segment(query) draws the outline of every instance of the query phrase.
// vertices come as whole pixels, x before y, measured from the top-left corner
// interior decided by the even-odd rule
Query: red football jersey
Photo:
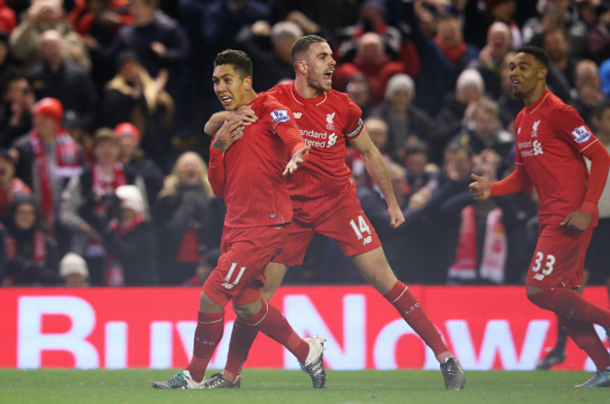
[[[291,110],[304,141],[310,148],[308,162],[288,179],[288,188],[291,196],[314,198],[320,197],[342,189],[351,189],[355,194],[355,185],[350,180],[351,172],[345,162],[346,138],[353,140],[359,137],[365,128],[361,119],[362,111],[346,94],[333,90],[323,93],[317,97],[309,99],[302,98],[296,91],[292,82],[275,86],[267,93],[272,95]]]
[[[539,200],[539,219],[541,224],[552,224],[557,225],[570,213],[580,209],[587,190],[589,173],[581,152],[598,140],[597,139],[574,108],[565,104],[547,89],[537,102],[521,111],[515,121],[515,131],[517,138],[516,164],[523,164],[538,194]],[[591,227],[597,225],[598,213],[591,218]]]
[[[290,222],[292,218],[292,205],[286,185],[286,177],[281,176],[285,167],[294,152],[305,146],[290,110],[272,97],[264,93],[260,93],[250,106],[259,118],[257,122],[244,128],[243,136],[222,154],[211,147],[211,155],[209,171],[209,178],[215,192],[224,198],[227,208],[225,223],[228,227],[239,228],[276,225]]]

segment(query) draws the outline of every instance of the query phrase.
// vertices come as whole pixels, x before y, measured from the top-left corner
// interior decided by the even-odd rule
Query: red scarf
[[[120,262],[114,258],[113,254],[108,254],[106,268],[106,286],[122,286],[124,283],[123,268]],[[121,237],[127,234],[144,221],[144,218],[142,214],[137,214],[134,219],[123,223],[116,220],[111,221],[110,227],[117,236]]]
[[[116,162],[114,165],[114,172],[112,180],[110,182],[102,180],[101,170],[98,164],[94,164],[92,172],[92,191],[95,196],[102,196],[107,193],[113,193],[118,187],[127,184],[124,168],[120,162]],[[102,214],[104,207],[103,203],[99,203],[96,207],[97,212]]]
[[[0,189],[0,216],[4,216],[6,212],[7,207],[11,205],[17,195],[22,194],[31,194],[30,188],[18,178],[13,178],[10,183],[8,189]]]
[[[462,40],[457,46],[453,47],[449,47],[445,46],[440,37],[435,37],[435,42],[442,50],[451,61],[455,65],[457,66],[461,57],[467,49],[467,44]]]
[[[32,257],[29,257],[35,262],[40,263],[44,263],[46,260],[46,241],[45,237],[43,233],[39,228],[34,232],[33,241],[33,246]],[[6,260],[12,260],[18,258],[18,249],[17,242],[13,236],[6,232],[5,242],[6,254]]]
[[[39,138],[38,133],[34,130],[30,133],[30,137],[35,159],[36,167],[40,184],[40,194],[41,206],[45,222],[52,233],[54,226],[54,204],[50,174],[48,173],[43,145]],[[79,175],[82,171],[78,147],[77,144],[69,134],[61,127],[56,136],[56,146],[55,150],[56,166],[56,170],[52,174],[56,177],[69,178],[75,175]]]
[[[499,284],[504,282],[504,269],[507,252],[507,241],[504,227],[501,220],[503,211],[497,207],[488,212],[485,237],[483,249],[483,256],[479,271],[480,278]],[[475,280],[477,276],[477,263],[478,259],[477,248],[477,224],[474,206],[468,206],[462,210],[462,216],[458,244],[453,265],[449,269],[449,279],[464,280]]]

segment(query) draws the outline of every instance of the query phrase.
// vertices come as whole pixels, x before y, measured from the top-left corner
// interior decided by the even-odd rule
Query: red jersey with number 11
[[[518,115],[515,121],[515,130],[517,137],[516,164],[523,164],[538,194],[539,200],[539,218],[541,225],[548,224],[558,225],[569,213],[579,210],[583,202],[587,191],[589,174],[583,157],[581,153],[597,140],[574,108],[565,104],[547,89],[536,103],[523,109]],[[597,210],[591,219],[590,227],[597,226],[598,215]]]
[[[288,180],[288,189],[292,197],[316,198],[342,190],[351,191],[355,196],[355,184],[350,181],[351,172],[345,162],[346,143],[345,138],[353,140],[359,137],[365,128],[361,119],[362,111],[346,94],[333,90],[325,92],[314,98],[307,99],[300,96],[294,87],[294,82],[275,86],[266,93],[272,95],[291,110],[304,141],[310,148],[308,162],[291,176]]]

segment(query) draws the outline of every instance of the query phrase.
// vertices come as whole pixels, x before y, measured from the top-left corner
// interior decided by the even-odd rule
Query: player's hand
[[[291,159],[288,163],[282,175],[285,176],[293,173],[303,164],[304,158],[306,152],[312,148],[307,146],[294,153]]]
[[[474,174],[471,174],[471,177],[476,181],[469,184],[469,189],[473,197],[477,201],[481,201],[487,199],[491,196],[491,190],[489,182],[485,178],[478,176]]]
[[[243,126],[248,126],[256,122],[258,118],[255,113],[250,106],[245,105],[238,108],[237,110],[230,112],[229,117],[239,119],[242,123]]]
[[[396,228],[403,224],[405,221],[405,219],[402,211],[398,205],[394,206],[390,206],[388,207],[388,211],[390,219],[390,225],[392,228]]]
[[[225,151],[234,143],[240,139],[243,135],[243,131],[244,127],[239,119],[232,119],[230,120],[226,120],[218,131],[212,143],[212,147],[221,152]]]
[[[582,232],[586,231],[588,229],[591,219],[591,215],[585,212],[579,210],[568,214],[560,224],[562,226],[566,226],[570,229],[575,230]]]

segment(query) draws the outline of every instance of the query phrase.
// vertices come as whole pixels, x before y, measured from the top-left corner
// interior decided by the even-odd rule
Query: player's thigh
[[[286,229],[272,226],[244,229],[231,229],[230,234],[225,231],[225,235],[231,239],[231,243],[226,243],[227,247],[219,259],[217,267],[213,270],[203,287],[204,293],[218,305],[224,306],[231,300],[240,296],[233,304],[247,304],[260,299],[260,293],[265,281],[265,268],[272,258],[278,254],[286,240]]]
[[[308,247],[314,234],[314,230],[298,220],[295,216],[292,222],[287,227],[286,231],[287,233],[285,242],[279,254],[272,259],[273,263],[282,264],[289,267],[302,264]]]
[[[331,210],[323,219],[315,223],[314,230],[319,233],[335,240],[337,244],[345,256],[350,257],[362,254],[367,253],[381,247],[381,243],[377,234],[361,207],[360,203],[356,198],[352,198],[347,203],[342,201],[343,205],[336,209],[331,204],[329,208]]]
[[[590,242],[593,229],[589,229],[584,232],[580,232],[568,229],[562,226],[554,226],[546,225],[540,234],[533,258],[529,267],[526,279],[526,285],[545,290],[552,289],[557,287],[574,288],[580,287],[583,281],[584,264],[586,252]]]
[[[265,284],[261,293],[261,298],[268,302],[273,296],[279,287],[280,287],[288,268],[286,265],[273,262],[270,262],[267,266],[265,270],[265,278],[266,276]]]
[[[396,277],[388,263],[382,248],[380,247],[368,252],[356,255],[350,257],[354,263],[359,272],[367,282],[374,286],[377,291],[384,295],[394,287],[397,281]]]

